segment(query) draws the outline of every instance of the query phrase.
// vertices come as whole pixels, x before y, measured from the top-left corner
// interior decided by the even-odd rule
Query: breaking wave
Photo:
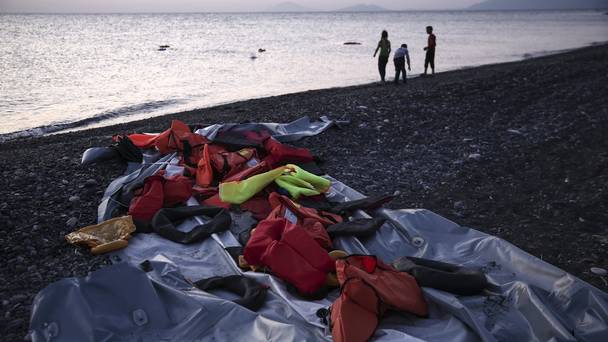
[[[139,114],[156,110],[160,108],[171,106],[183,102],[180,100],[161,100],[159,101],[153,101],[140,104],[121,107],[103,112],[94,116],[74,121],[54,123],[24,130],[8,133],[0,134],[0,142],[8,141],[19,138],[39,136],[58,132],[66,130],[85,126],[97,123],[102,121],[130,115]]]

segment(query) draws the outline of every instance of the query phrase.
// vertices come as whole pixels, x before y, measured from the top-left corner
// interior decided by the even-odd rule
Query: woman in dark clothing
[[[378,60],[378,67],[382,82],[386,81],[385,80],[386,70],[386,65],[387,65],[391,50],[391,45],[388,39],[388,33],[386,30],[382,30],[381,39],[378,43],[377,47],[374,53],[374,58],[380,49],[380,54]]]

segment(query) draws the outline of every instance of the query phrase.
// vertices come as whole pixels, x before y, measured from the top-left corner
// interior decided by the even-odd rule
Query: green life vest
[[[331,184],[329,180],[310,173],[293,164],[289,164],[270,171],[250,177],[242,181],[225,182],[219,185],[219,193],[221,201],[229,203],[238,204],[243,203],[251,198],[275,180],[277,185],[289,192],[290,196],[295,199],[303,195],[308,196],[318,195],[328,190]]]

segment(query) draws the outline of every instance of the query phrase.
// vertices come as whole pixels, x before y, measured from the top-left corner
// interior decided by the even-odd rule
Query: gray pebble
[[[459,210],[464,210],[466,207],[464,202],[462,201],[455,201],[453,205],[454,209]]]
[[[594,274],[601,276],[606,276],[608,273],[608,271],[606,269],[597,267],[593,267],[589,269]]]
[[[78,219],[75,217],[71,217],[71,218],[67,220],[66,225],[67,226],[70,228],[74,228],[78,222]]]
[[[21,302],[27,299],[27,296],[23,294],[19,294],[15,295],[10,298],[10,302],[12,303],[16,303]]]
[[[86,187],[90,187],[95,186],[98,184],[96,180],[92,179],[88,179],[87,181],[86,179],[85,185]]]
[[[25,323],[25,319],[21,318],[17,318],[8,323],[9,328],[16,328],[24,324]]]
[[[515,134],[522,135],[522,132],[518,130],[514,129],[508,129],[507,132]]]
[[[69,197],[69,202],[78,202],[80,199],[80,197],[76,195]]]
[[[480,160],[481,158],[481,154],[477,153],[472,153],[474,154],[469,154],[468,159],[471,160]]]

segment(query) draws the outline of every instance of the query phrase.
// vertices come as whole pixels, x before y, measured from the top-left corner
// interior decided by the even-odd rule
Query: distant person
[[[411,71],[410,59],[409,54],[407,47],[407,44],[402,44],[400,48],[395,51],[393,60],[395,67],[395,75],[394,84],[398,84],[400,73],[402,73],[403,77],[403,83],[407,83],[405,66],[406,60],[407,62],[408,70]]]
[[[424,75],[427,75],[427,69],[430,64],[433,76],[435,73],[435,65],[434,61],[435,57],[436,41],[436,37],[433,33],[433,26],[427,26],[426,29],[427,34],[429,35],[427,45],[424,49],[426,51]]]
[[[391,50],[391,45],[388,39],[388,33],[386,30],[382,30],[381,39],[378,43],[377,47],[374,53],[374,58],[380,49],[380,54],[378,60],[378,67],[382,82],[385,82],[386,68],[390,54]]]

